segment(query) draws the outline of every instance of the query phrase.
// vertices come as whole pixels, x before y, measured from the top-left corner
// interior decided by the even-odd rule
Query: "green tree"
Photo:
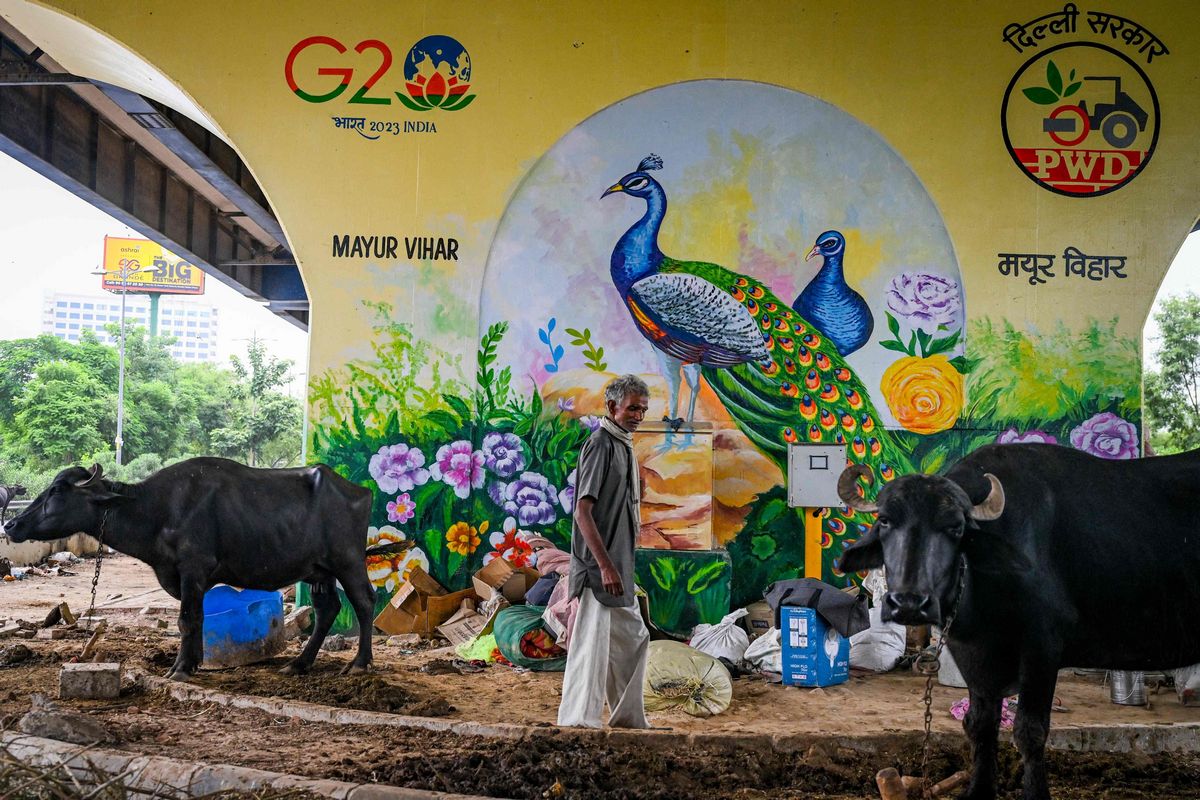
[[[34,376],[37,369],[41,364],[58,360],[68,360],[74,346],[49,334],[44,334],[35,338],[1,341],[0,346],[0,424],[11,423],[16,411],[16,402]]]
[[[99,424],[112,414],[113,400],[111,393],[81,364],[69,361],[54,361],[39,365],[36,375],[25,387],[16,403],[14,418],[8,429],[11,434],[11,446],[26,458],[27,463],[40,469],[71,464],[108,445]]]
[[[1145,400],[1147,424],[1152,446],[1159,453],[1171,453],[1200,447],[1200,296],[1190,293],[1168,297],[1154,316],[1160,330],[1157,359],[1160,368],[1145,375]]]
[[[231,411],[229,423],[211,433],[212,448],[218,453],[242,460],[252,466],[281,466],[295,462],[300,454],[302,411],[296,400],[278,391],[288,380],[291,361],[279,359],[267,352],[265,343],[255,338],[250,341],[245,362],[235,356],[231,357],[233,371],[238,380],[234,395],[237,402]]]

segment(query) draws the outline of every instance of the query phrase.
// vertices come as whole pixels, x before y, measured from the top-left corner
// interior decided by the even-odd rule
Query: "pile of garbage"
[[[0,558],[0,580],[10,582],[23,579],[30,576],[47,577],[71,576],[79,574],[66,568],[84,560],[68,551],[61,551],[48,556],[36,565],[26,566],[14,566],[8,558]]]

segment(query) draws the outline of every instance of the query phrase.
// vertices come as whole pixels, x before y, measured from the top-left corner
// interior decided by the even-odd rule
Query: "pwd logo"
[[[1097,196],[1112,192],[1131,181],[1148,164],[1157,142],[1160,123],[1159,102],[1145,71],[1121,53],[1101,44],[1082,42],[1055,46],[1028,60],[1012,79],[1005,93],[1002,109],[1002,126],[1006,146],[1018,167],[1037,184],[1053,192],[1069,196]]]

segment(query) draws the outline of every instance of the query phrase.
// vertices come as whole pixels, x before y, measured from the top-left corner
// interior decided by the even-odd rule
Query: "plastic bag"
[[[695,626],[690,642],[691,647],[715,658],[725,658],[735,664],[742,661],[749,642],[748,632],[737,622],[750,612],[743,608],[726,615],[715,625],[702,623]]]
[[[757,670],[769,672],[782,673],[782,657],[781,638],[779,629],[772,627],[765,633],[754,640],[745,651],[744,660]]]
[[[463,659],[468,661],[475,660],[492,661],[493,651],[497,649],[495,636],[491,634],[478,636],[467,642],[462,643],[455,648],[455,652]]]
[[[645,707],[648,712],[679,709],[694,716],[705,717],[721,713],[729,707],[732,699],[732,680],[727,669],[713,657],[681,643],[667,640],[660,640],[649,643],[644,687]]]
[[[850,637],[850,651],[849,658],[851,667],[879,672],[886,672],[892,669],[904,654],[906,645],[906,632],[902,625],[883,621],[881,617],[882,610],[879,605],[869,610],[870,625],[868,629]]]
[[[1200,663],[1174,670],[1175,687],[1181,703],[1185,705],[1197,704],[1200,700]]]

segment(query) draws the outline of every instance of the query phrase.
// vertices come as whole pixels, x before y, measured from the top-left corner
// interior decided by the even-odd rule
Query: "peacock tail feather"
[[[786,473],[788,444],[803,442],[846,445],[847,463],[868,465],[876,481],[869,496],[897,476],[912,471],[908,456],[882,425],[867,390],[829,340],[760,282],[712,263],[683,261],[665,257],[659,271],[695,274],[730,293],[754,318],[770,357],[770,362],[739,364],[728,368],[703,367],[704,377],[741,431]],[[842,577],[833,566],[845,546],[869,530],[873,517],[843,507],[822,510],[823,573]],[[860,480],[860,488],[866,496],[868,486]]]

